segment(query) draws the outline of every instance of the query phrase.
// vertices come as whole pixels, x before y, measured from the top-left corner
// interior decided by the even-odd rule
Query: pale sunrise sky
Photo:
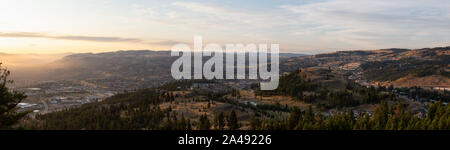
[[[341,50],[396,48],[422,48],[427,47],[450,46],[450,3],[446,0],[272,0],[196,0],[190,1],[172,0],[0,0],[0,53],[63,53],[70,52],[77,53],[140,49],[159,50],[169,50],[175,43],[192,43],[195,35],[203,36],[204,43],[216,43],[220,44],[235,43],[257,43],[280,44],[281,51],[286,52],[309,53],[309,54]]]

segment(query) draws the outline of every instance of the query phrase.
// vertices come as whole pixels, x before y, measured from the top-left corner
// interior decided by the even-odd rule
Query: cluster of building
[[[18,104],[19,111],[31,111],[35,113],[45,113],[79,106],[84,104],[102,101],[106,98],[117,94],[117,92],[103,89],[96,88],[91,86],[87,86],[79,83],[67,82],[48,82],[36,85],[38,87],[26,88],[17,89],[23,92],[27,95],[27,99],[24,100],[24,102]]]

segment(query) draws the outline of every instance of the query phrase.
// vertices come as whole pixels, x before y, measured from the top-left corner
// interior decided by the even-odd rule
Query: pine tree
[[[261,128],[261,120],[255,116],[253,114],[250,118],[250,130],[260,130]]]
[[[9,78],[10,72],[10,71],[1,67],[2,63],[0,63],[0,129],[4,129],[11,128],[11,126],[17,123],[20,119],[26,115],[26,113],[18,113],[16,110],[18,109],[16,105],[26,98],[25,94],[14,91],[10,91],[6,84],[8,84],[12,83],[12,81],[7,79]]]
[[[201,115],[199,119],[199,130],[209,130],[211,126],[210,122],[207,116],[208,115]]]
[[[239,125],[239,124],[235,111],[233,110],[228,117],[228,128],[231,130],[238,130],[240,128]]]
[[[225,117],[223,112],[219,112],[221,113],[216,113],[214,119],[214,125],[216,130],[223,130],[225,126]]]
[[[184,116],[184,114],[182,114],[181,119],[179,125],[180,123],[179,128],[179,130],[187,130],[188,128],[188,126],[186,120]]]
[[[187,126],[186,130],[192,130],[191,120],[189,118],[187,121]]]
[[[314,114],[312,108],[312,107],[313,106],[309,105],[305,113],[305,121],[309,122],[313,122],[314,120]]]
[[[295,107],[291,112],[288,119],[288,129],[292,130],[298,125],[300,121],[303,121],[301,110],[299,108]]]

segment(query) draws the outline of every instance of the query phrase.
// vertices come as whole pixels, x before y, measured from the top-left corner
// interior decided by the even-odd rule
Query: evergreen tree
[[[296,108],[292,109],[288,119],[289,123],[288,121],[288,129],[293,130],[298,125],[300,121],[303,121],[301,110],[299,108],[295,107]]]
[[[208,115],[201,115],[199,119],[199,126],[198,124],[199,130],[209,130],[211,126],[210,122],[207,116]]]
[[[187,130],[188,129],[188,125],[186,120],[184,116],[184,115],[183,113],[180,121],[179,130]]]
[[[260,130],[262,128],[261,125],[261,121],[260,119],[253,115],[250,117],[250,130]]]
[[[223,112],[219,112],[221,113],[217,113],[215,114],[214,123],[215,129],[219,130],[223,130],[225,126],[225,117]]]
[[[232,130],[238,130],[240,128],[239,125],[239,124],[235,111],[233,110],[228,117],[228,124],[227,124],[229,129]]]
[[[12,81],[7,79],[9,78],[10,72],[10,71],[1,67],[2,63],[0,63],[0,129],[4,129],[11,128],[11,126],[17,123],[20,119],[26,115],[26,113],[18,113],[17,110],[17,104],[19,103],[27,97],[22,93],[20,93],[16,91],[10,91],[6,84],[8,84],[12,83]]]

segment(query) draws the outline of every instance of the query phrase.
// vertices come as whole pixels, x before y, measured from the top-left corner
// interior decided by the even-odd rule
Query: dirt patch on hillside
[[[401,78],[393,82],[387,83],[385,84],[390,85],[391,85],[403,87],[411,87],[415,86],[428,87],[438,87],[436,86],[443,87],[450,87],[450,79],[446,77],[439,75],[430,75],[432,76],[418,77],[409,76]]]

